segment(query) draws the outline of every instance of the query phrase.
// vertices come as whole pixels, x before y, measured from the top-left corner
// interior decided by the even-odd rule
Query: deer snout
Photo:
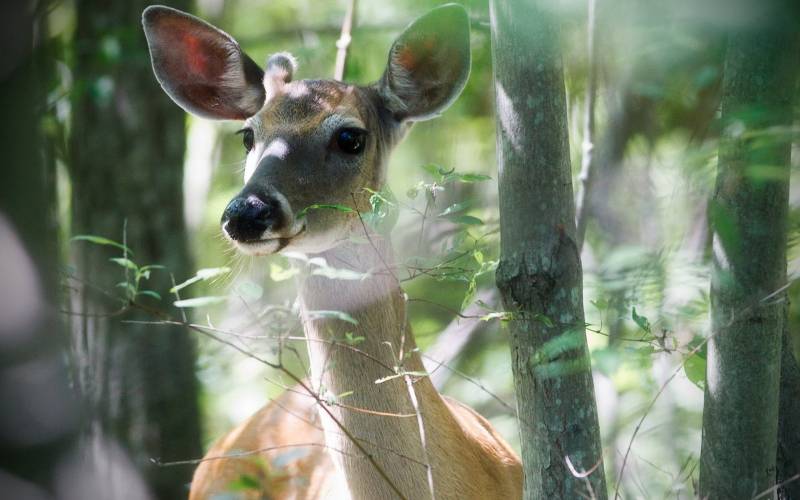
[[[262,240],[272,234],[280,231],[282,223],[285,219],[280,202],[272,197],[263,197],[253,194],[238,196],[232,200],[224,210],[221,222],[223,231],[234,241],[243,242],[252,242]]]

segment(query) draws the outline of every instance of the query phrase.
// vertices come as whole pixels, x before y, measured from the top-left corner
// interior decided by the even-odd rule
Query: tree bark
[[[170,271],[179,280],[192,272],[183,215],[182,168],[185,133],[185,113],[173,105],[157,85],[151,70],[140,18],[147,1],[111,2],[103,0],[81,0],[76,7],[75,57],[70,162],[73,234],[92,234],[122,241],[123,228],[127,226],[127,240],[135,254],[129,257],[140,265],[161,264],[169,271],[154,270],[150,280],[142,288],[158,290],[163,296],[170,285]],[[144,473],[156,497],[168,499],[185,497],[193,466],[156,467],[150,459],[172,460],[198,458],[202,453],[197,381],[195,375],[195,338],[181,328],[157,329],[120,322],[120,318],[101,316],[120,307],[88,285],[79,286],[70,306],[78,314],[73,321],[73,354],[79,386],[92,405],[90,435],[109,435],[121,441]],[[114,293],[116,283],[123,280],[123,270],[108,261],[109,257],[122,257],[118,251],[78,241],[71,246],[79,280]],[[188,0],[170,4],[176,8],[189,9]],[[130,313],[124,319],[152,319]]]
[[[0,184],[0,344],[0,399],[4,408],[0,423],[0,490],[5,498],[49,498],[57,493],[60,471],[72,455],[79,427],[79,409],[69,385],[63,354],[66,344],[62,325],[54,311],[58,288],[57,267],[57,246],[54,242],[55,204],[52,163],[44,161],[41,124],[52,60],[40,38],[34,49],[35,34],[43,31],[41,20],[34,17],[32,1],[14,0],[0,6],[0,28],[4,35],[0,66],[0,106],[6,118],[0,124],[0,148],[3,152],[2,180]]]
[[[494,0],[490,4],[497,117],[501,244],[501,257],[496,279],[505,307],[514,317],[509,326],[526,483],[525,498],[578,498],[591,493],[600,499],[607,497],[592,376],[585,336],[580,256],[575,243],[575,212],[570,170],[565,93],[557,23],[545,6],[547,2],[514,0],[506,2]],[[587,478],[576,477],[568,468],[568,460],[578,472],[594,470]]]
[[[778,442],[776,462],[777,473],[776,482],[781,485],[778,489],[778,498],[782,500],[800,499],[800,368],[790,345],[787,325],[784,330],[782,347],[780,393],[778,425]]]
[[[729,35],[723,86],[722,107],[723,136],[721,140],[715,193],[709,212],[714,230],[711,293],[712,336],[709,341],[699,491],[704,498],[749,498],[775,485],[781,355],[781,340],[786,319],[785,307],[786,261],[790,144],[787,135],[773,128],[790,125],[796,68],[797,30],[789,2],[777,1],[760,4],[752,25]]]

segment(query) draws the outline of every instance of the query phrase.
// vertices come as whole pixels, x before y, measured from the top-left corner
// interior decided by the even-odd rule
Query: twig
[[[571,474],[578,479],[584,479],[588,494],[587,498],[594,500],[597,498],[591,483],[588,478],[602,463],[602,459],[599,461],[587,471],[577,471],[568,455],[565,455],[565,462]]]
[[[346,13],[343,22],[340,36],[336,43],[337,51],[334,74],[334,79],[340,81],[344,80],[348,50],[352,40],[351,32],[354,21],[356,6],[356,0],[349,0]]]
[[[307,442],[309,443],[302,443],[272,446],[248,451],[234,452],[222,455],[185,460],[163,462],[159,459],[155,458],[150,458],[150,462],[160,467],[164,467],[184,465],[196,465],[204,462],[231,459],[240,459],[270,451],[278,450],[282,449],[300,447],[321,447],[350,457],[357,458],[347,452],[328,446],[323,443]]]
[[[676,368],[673,372],[661,386],[655,396],[647,407],[644,413],[637,424],[631,437],[624,455],[614,493],[614,499],[619,498],[619,490],[625,469],[634,441],[642,426],[644,421],[660,396],[666,389],[669,384],[677,375],[682,369],[691,356],[700,351],[712,337],[714,335],[710,335],[694,348],[689,353]]]
[[[375,470],[387,484],[394,493],[403,500],[408,499],[399,489],[391,479],[385,470],[378,463],[375,458],[336,417],[319,395],[314,392],[302,379],[280,364],[269,361],[209,331],[187,325],[183,325],[188,328],[208,337],[233,349],[247,357],[283,373],[304,391],[315,399],[320,407],[347,438],[367,459]],[[173,321],[163,312],[133,301],[129,305],[158,318]]]
[[[426,437],[424,423],[416,394],[413,381],[409,375],[405,375],[404,378],[408,391],[409,397],[416,414],[419,433],[424,456],[428,485],[431,497],[431,500],[435,500],[435,494],[432,470]]]
[[[588,0],[587,38],[588,60],[588,69],[586,95],[586,111],[584,119],[584,126],[582,150],[582,165],[579,177],[580,182],[576,203],[576,245],[580,252],[583,246],[588,216],[588,197],[594,175],[593,171],[595,162],[594,144],[595,138],[595,105],[597,89],[597,67],[596,28],[596,0]]]
[[[784,486],[790,483],[800,479],[800,473],[798,473],[784,481],[775,485],[772,487],[763,491],[757,495],[751,500],[756,500],[763,497],[768,496],[775,491]]]

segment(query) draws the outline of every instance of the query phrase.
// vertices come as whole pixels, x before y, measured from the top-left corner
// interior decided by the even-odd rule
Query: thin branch
[[[412,379],[409,375],[405,375],[404,378],[408,391],[409,397],[416,414],[419,433],[424,456],[428,485],[431,497],[431,500],[435,500],[435,494],[432,468],[427,443],[424,423],[419,404]]]
[[[631,437],[624,455],[614,493],[614,499],[619,498],[619,489],[622,482],[623,476],[632,447],[633,443],[650,411],[666,388],[682,369],[691,356],[700,351],[712,337],[713,335],[706,338],[684,357],[682,361],[673,372],[661,386],[655,396],[647,407],[644,413],[637,424]]]
[[[329,446],[323,443],[307,442],[309,443],[299,443],[295,444],[279,445],[246,451],[228,453],[228,454],[185,460],[163,462],[159,459],[151,457],[150,461],[157,466],[164,467],[184,465],[196,465],[204,462],[231,459],[238,459],[260,454],[265,452],[289,448],[304,447],[318,447],[334,451],[343,455],[355,458],[358,458],[344,451]]]
[[[765,490],[758,494],[759,495],[754,496],[752,500],[756,500],[763,497],[770,496],[775,491],[790,483],[795,481],[800,480],[800,473],[798,473],[784,481],[775,485],[772,487]]]
[[[595,134],[595,105],[597,90],[597,55],[596,32],[596,0],[588,0],[587,38],[588,58],[588,72],[587,81],[583,139],[582,150],[582,167],[579,177],[580,181],[578,195],[576,201],[576,245],[578,249],[582,249],[588,217],[588,200],[595,169],[595,154],[594,150]]]
[[[336,43],[337,51],[334,74],[334,80],[344,81],[348,51],[352,39],[351,33],[354,21],[356,6],[356,0],[348,0],[347,10],[342,25],[340,36]]]

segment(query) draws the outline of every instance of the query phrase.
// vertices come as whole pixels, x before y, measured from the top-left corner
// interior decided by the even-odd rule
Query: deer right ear
[[[265,90],[263,82],[263,72],[256,63],[245,54],[231,36],[209,24],[189,14],[164,6],[151,6],[144,10],[142,20],[155,75],[165,92],[181,107],[191,113],[205,118],[243,120],[256,114],[261,108],[265,100]]]
[[[448,4],[434,9],[416,20],[399,36],[390,50],[387,67],[378,85],[378,89],[387,107],[396,119],[418,121],[433,118],[446,109],[458,96],[465,86],[470,71],[470,24],[466,10],[458,4]]]

